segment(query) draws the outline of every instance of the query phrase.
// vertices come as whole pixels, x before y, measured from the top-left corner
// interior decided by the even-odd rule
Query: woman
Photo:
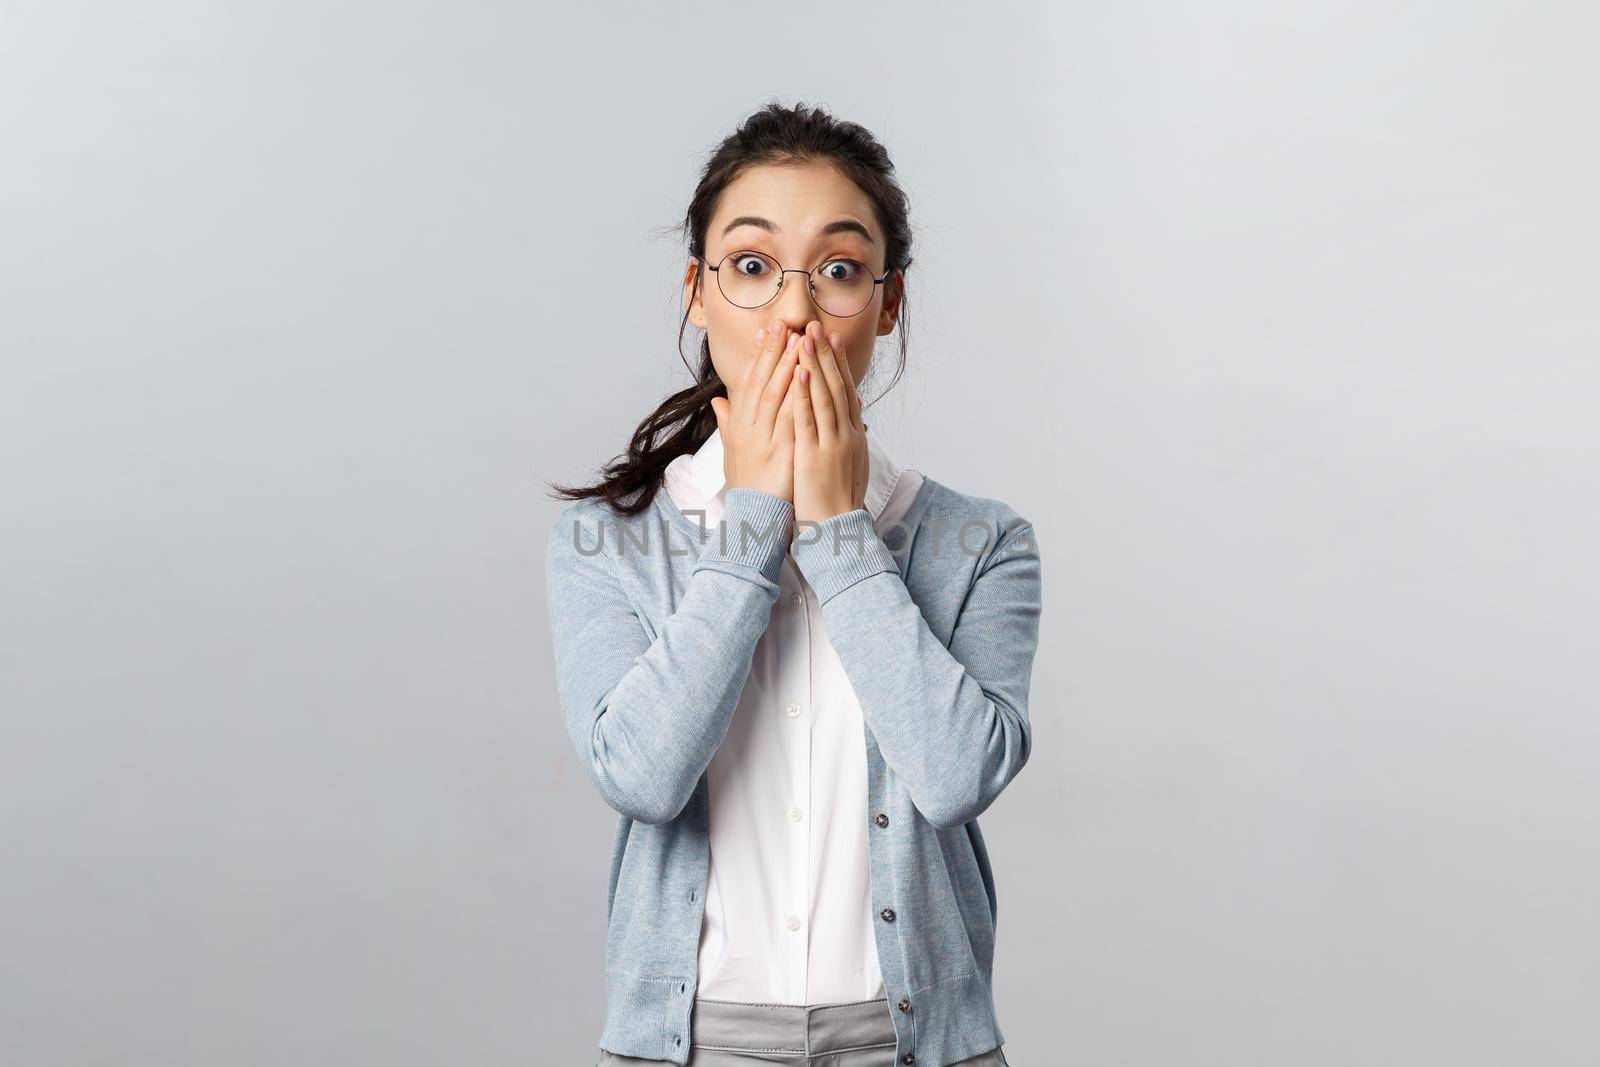
[[[706,331],[693,386],[671,396],[635,430],[629,451],[594,486],[557,488],[569,500],[550,532],[547,573],[558,690],[570,737],[590,778],[619,815],[608,887],[607,1002],[599,1065],[851,1067],[997,1067],[1006,1063],[991,991],[997,895],[977,818],[1026,763],[1032,742],[1026,701],[1041,609],[1039,556],[1030,525],[1005,503],[959,492],[896,462],[868,436],[856,385],[867,373],[878,335],[905,329],[905,272],[911,261],[907,205],[886,152],[867,130],[814,109],[769,105],[748,118],[710,157],[686,216],[690,255],[684,282],[685,320]]]

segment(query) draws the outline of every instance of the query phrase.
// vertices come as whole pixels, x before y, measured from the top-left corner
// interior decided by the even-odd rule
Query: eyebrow
[[[865,226],[853,219],[840,219],[829,223],[820,229],[820,236],[828,236],[833,234],[846,232],[858,234],[870,244],[875,244],[875,240]],[[734,218],[722,229],[722,236],[740,226],[748,225],[758,227],[770,233],[780,233],[780,228],[764,217],[746,215]]]

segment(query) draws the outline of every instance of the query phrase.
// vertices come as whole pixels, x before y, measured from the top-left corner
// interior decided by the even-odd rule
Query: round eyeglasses
[[[810,271],[782,267],[767,255],[751,250],[739,250],[728,253],[716,267],[700,256],[710,271],[716,274],[718,286],[724,297],[736,306],[747,309],[761,308],[778,295],[788,272],[807,274],[811,295],[818,308],[830,316],[844,318],[859,314],[869,305],[878,285],[883,283],[893,269],[887,269],[881,277],[874,278],[867,266],[849,258],[834,258]]]

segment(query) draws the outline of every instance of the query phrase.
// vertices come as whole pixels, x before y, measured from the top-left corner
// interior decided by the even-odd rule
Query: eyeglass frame
[[[805,273],[808,277],[808,291],[814,304],[820,309],[816,294],[813,275],[815,270],[836,260],[849,257],[833,257],[816,267],[806,271],[799,268],[785,268],[778,264],[778,284],[772,295],[764,302],[752,308],[737,304],[721,288],[719,273],[717,279],[719,293],[734,306],[746,310],[755,310],[766,306],[780,295],[787,273]],[[697,256],[709,271],[716,273],[728,259],[742,252],[756,255],[777,263],[775,258],[754,249],[745,248],[729,251],[721,258],[716,266],[711,265],[709,259],[703,255]],[[882,276],[873,279],[874,293],[877,286],[883,284],[894,268],[888,266]],[[862,313],[870,306],[873,297],[869,295],[862,308],[848,316],[830,315],[836,318],[853,317]]]

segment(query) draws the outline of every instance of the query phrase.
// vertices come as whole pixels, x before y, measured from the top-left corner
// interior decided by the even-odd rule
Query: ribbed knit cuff
[[[753,568],[772,583],[778,583],[783,559],[787,555],[792,534],[793,503],[783,498],[754,488],[736,487],[725,490],[722,522],[707,531],[708,536],[700,563],[731,563]]]
[[[835,595],[864,578],[888,571],[899,572],[895,559],[875,529],[870,514],[862,507],[823,519],[815,525],[797,529],[791,553],[797,567],[815,592],[820,603],[825,603]]]

